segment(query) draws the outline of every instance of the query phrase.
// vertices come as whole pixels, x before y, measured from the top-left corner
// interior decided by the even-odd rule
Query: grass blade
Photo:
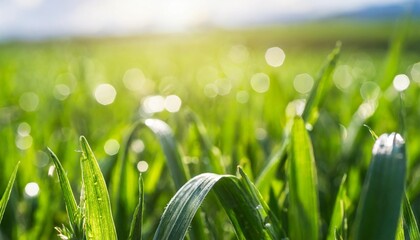
[[[284,231],[282,228],[281,223],[275,214],[270,209],[257,189],[246,174],[241,167],[238,167],[238,172],[241,177],[241,181],[244,187],[247,191],[249,195],[252,199],[254,205],[259,206],[262,219],[265,223],[264,227],[265,226],[268,231],[271,238],[276,239],[285,238],[286,236]]]
[[[82,151],[81,164],[82,174],[82,178],[85,194],[85,213],[86,235],[88,239],[117,239],[116,232],[112,216],[110,201],[106,184],[96,159],[85,137],[81,136],[80,140]]]
[[[395,237],[403,198],[406,166],[406,161],[405,144],[403,139],[398,133],[382,134],[375,143],[372,152],[373,156],[367,174],[363,188],[359,205],[357,211],[355,223],[354,239],[394,239]]]
[[[326,64],[324,65],[319,73],[315,83],[307,100],[302,116],[305,121],[313,125],[317,119],[319,106],[327,91],[330,80],[335,68],[340,54],[341,44],[337,43],[336,47],[334,49],[328,56]],[[280,148],[271,155],[266,166],[264,168],[258,177],[256,181],[256,185],[259,190],[264,196],[268,194],[270,183],[274,177],[277,170],[285,156],[288,145],[290,141],[289,138],[291,137],[286,134],[284,137]]]
[[[67,175],[61,163],[57,157],[53,152],[52,150],[48,148],[48,151],[56,167],[57,174],[59,179],[60,185],[62,191],[65,204],[70,222],[73,227],[77,226],[76,223],[76,218],[78,210],[78,208],[73,192],[71,188],[70,182],[67,177]]]
[[[204,125],[196,114],[191,111],[187,111],[187,119],[191,122],[193,127],[196,132],[199,139],[201,145],[202,151],[209,162],[210,169],[207,170],[214,173],[222,174],[225,172],[223,164],[221,158],[220,150],[215,147],[211,142],[208,136],[207,130]]]
[[[327,240],[332,240],[336,239],[336,234],[339,233],[342,237],[346,235],[346,230],[344,224],[343,226],[346,216],[345,212],[346,210],[346,189],[345,184],[347,176],[348,175],[344,175],[342,179],[336,199],[331,219],[329,226],[329,230]]]
[[[405,194],[403,205],[403,215],[404,231],[405,229],[407,233],[408,232],[409,239],[414,240],[420,240],[420,233],[418,227],[417,222],[410,204],[408,197]]]
[[[139,180],[139,201],[134,213],[133,218],[131,225],[129,237],[129,240],[139,239],[140,240],[142,239],[142,223],[143,219],[144,203],[144,187],[142,175],[140,173]]]
[[[288,165],[289,199],[289,233],[291,239],[300,239],[305,240],[314,239],[318,239],[319,231],[319,214],[318,203],[317,182],[316,169],[312,146],[309,136],[305,128],[305,124],[302,118],[296,117],[292,129],[291,136],[290,157]],[[305,229],[301,227],[305,225]]]
[[[161,144],[162,148],[167,159],[167,163],[177,189],[181,188],[183,184],[185,184],[189,178],[189,174],[182,160],[181,156],[179,152],[171,129],[166,123],[161,120],[157,119],[147,119],[144,123],[156,136],[159,140]]]
[[[9,200],[13,185],[16,177],[20,162],[18,162],[15,167],[9,180],[8,184],[4,193],[0,201],[0,223],[1,223],[7,204]]]
[[[171,200],[166,208],[153,239],[165,240],[166,239],[183,239],[189,227],[191,221],[197,210],[209,192],[214,189],[217,197],[231,220],[239,239],[270,239],[269,235],[261,218],[259,211],[258,205],[253,204],[252,198],[237,177],[229,175],[220,175],[209,173],[204,173],[193,178],[182,187]]]
[[[325,96],[333,72],[334,72],[339,55],[340,54],[341,44],[339,41],[333,51],[329,54],[328,58],[327,63],[321,70],[318,76],[314,86],[308,98],[303,112],[302,117],[305,121],[305,122],[309,123],[313,125],[316,121],[318,116],[318,110],[320,103]]]

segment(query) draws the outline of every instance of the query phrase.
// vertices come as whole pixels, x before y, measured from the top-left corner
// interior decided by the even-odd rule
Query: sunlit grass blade
[[[131,225],[129,237],[129,240],[133,240],[137,239],[141,240],[142,238],[142,223],[143,219],[144,203],[144,187],[142,175],[140,173],[139,180],[139,201],[134,213]]]
[[[296,117],[292,129],[291,136],[290,153],[288,165],[289,201],[288,220],[289,218],[289,234],[291,239],[303,240],[318,239],[319,233],[319,213],[318,204],[317,181],[316,168],[311,141],[307,132],[303,119]]]
[[[18,162],[15,167],[10,177],[5,191],[0,201],[0,223],[1,223],[7,204],[9,200],[13,185],[16,177],[20,162]]]
[[[151,129],[158,139],[159,140],[165,155],[169,169],[177,189],[181,188],[183,184],[185,184],[189,178],[189,174],[183,162],[171,129],[166,123],[161,120],[157,119],[147,119],[144,123],[147,127]]]
[[[112,216],[112,212],[107,187],[97,161],[85,137],[81,136],[80,140],[82,151],[81,164],[82,174],[82,178],[85,194],[85,223],[86,237],[89,239],[117,239],[116,232]]]
[[[408,234],[410,240],[420,240],[420,234],[416,219],[412,210],[411,205],[407,196],[405,194],[403,205],[403,222],[404,230],[409,233]]]
[[[382,134],[375,143],[372,152],[372,158],[362,191],[355,221],[354,234],[354,239],[394,239],[395,237],[403,198],[406,167],[406,159],[405,144],[403,139],[398,133]]]
[[[264,200],[260,193],[240,166],[238,168],[238,172],[241,177],[241,181],[245,189],[246,189],[253,201],[253,204],[259,206],[262,219],[265,223],[264,227],[265,226],[269,234],[272,239],[278,239],[286,237],[285,233],[282,227],[281,223],[276,215],[271,210],[268,205]]]
[[[316,121],[318,117],[318,109],[320,104],[322,100],[325,96],[328,89],[329,84],[332,74],[334,71],[340,54],[341,44],[337,42],[337,44],[333,51],[327,56],[327,61],[320,71],[317,78],[315,83],[306,102],[304,110],[302,116],[305,121],[313,125]],[[291,137],[286,134],[282,139],[281,147],[274,152],[270,157],[266,165],[257,178],[256,185],[259,190],[264,196],[268,194],[270,183],[274,177],[277,170],[285,156],[288,145],[290,141],[289,138]]]
[[[208,135],[207,131],[204,125],[199,118],[194,112],[188,110],[187,115],[188,119],[192,122],[192,125],[196,132],[198,136],[201,146],[202,150],[209,162],[211,169],[207,169],[211,172],[222,174],[225,172],[224,167],[221,161],[221,157],[220,150],[215,147],[214,147],[209,138]]]
[[[302,117],[307,123],[313,124],[316,122],[318,115],[318,111],[319,105],[322,100],[325,96],[330,82],[331,77],[335,69],[338,59],[340,52],[341,47],[341,43],[338,41],[334,50],[330,53],[328,57],[327,62],[320,71],[314,86],[308,98],[303,112]]]
[[[347,229],[345,229],[346,213],[346,189],[345,184],[347,176],[345,174],[342,179],[336,199],[332,215],[329,226],[329,230],[327,238],[327,240],[334,240],[336,239],[336,235],[338,234],[343,237],[347,235],[346,234]]]
[[[57,157],[53,152],[52,150],[48,148],[48,151],[52,160],[53,160],[56,169],[60,184],[65,204],[70,222],[73,226],[75,225],[76,221],[75,219],[77,215],[78,209],[78,208],[73,192],[71,188],[70,182],[64,169],[61,163]]]
[[[229,175],[220,175],[209,173],[204,173],[193,178],[182,187],[171,200],[166,208],[153,239],[165,240],[166,239],[183,239],[186,234],[193,217],[208,193],[214,188],[217,197],[231,220],[236,232],[238,239],[270,239],[266,224],[262,221],[260,213],[260,205],[255,206],[254,202],[248,191],[242,185],[239,178]]]

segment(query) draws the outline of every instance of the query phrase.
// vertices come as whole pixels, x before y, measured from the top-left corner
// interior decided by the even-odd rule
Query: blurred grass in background
[[[16,183],[0,227],[0,239],[53,239],[57,234],[54,227],[68,222],[59,184],[46,149],[47,145],[57,154],[66,170],[76,196],[80,195],[81,174],[78,160],[81,154],[77,142],[80,135],[86,136],[99,162],[107,182],[121,177],[114,164],[123,151],[123,142],[136,120],[152,117],[164,120],[172,129],[183,161],[187,163],[190,177],[202,173],[203,167],[210,157],[221,158],[226,174],[235,174],[239,164],[253,181],[257,178],[273,151],[280,146],[287,122],[303,104],[326,57],[338,40],[342,42],[341,56],[332,76],[332,84],[319,111],[319,119],[310,132],[317,168],[321,237],[326,235],[336,196],[343,174],[347,173],[347,195],[352,202],[359,197],[374,142],[368,130],[361,127],[364,122],[377,133],[397,131],[404,127],[407,150],[407,193],[416,216],[420,215],[420,149],[416,147],[420,144],[417,125],[420,118],[420,46],[419,23],[413,22],[409,26],[399,59],[392,65],[401,78],[385,84],[386,60],[394,34],[402,34],[393,23],[352,24],[345,22],[328,22],[284,27],[272,27],[243,30],[199,32],[187,34],[154,35],[126,38],[61,40],[42,42],[13,42],[0,44],[0,190],[5,189],[16,163],[20,161]],[[120,198],[127,211],[115,220],[120,236],[127,236],[132,214],[138,199],[138,167],[143,173],[145,204],[143,235],[145,239],[151,238],[167,203],[175,193],[174,183],[164,165],[164,155],[152,134],[142,129],[133,135],[128,154],[128,166],[124,173],[127,183]],[[231,226],[220,229],[220,224],[214,223],[213,236],[233,236]],[[205,128],[204,138],[195,130],[190,115],[191,111]],[[275,194],[281,193],[281,182],[272,186]],[[212,214],[227,222],[228,218],[218,212]],[[208,141],[211,150],[204,148],[200,141]],[[354,219],[355,205],[350,205],[351,219]],[[210,201],[203,204],[209,208],[216,208]],[[410,80],[408,88],[404,88],[406,76]],[[283,171],[279,171],[277,178],[282,178]],[[276,196],[280,203],[283,196]]]

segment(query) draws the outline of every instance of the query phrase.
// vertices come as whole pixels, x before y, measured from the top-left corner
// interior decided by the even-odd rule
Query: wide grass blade
[[[357,211],[355,225],[354,239],[394,239],[395,237],[403,198],[406,169],[406,159],[405,144],[403,139],[398,133],[382,134],[375,143],[372,152],[373,156],[367,174],[363,188],[359,205]]]
[[[96,159],[85,137],[81,136],[80,140],[82,151],[81,163],[82,175],[82,179],[84,187],[85,209],[85,217],[86,237],[89,239],[117,239],[116,232],[112,216],[110,201],[106,184]]]
[[[311,141],[305,127],[305,124],[302,118],[296,117],[293,125],[291,134],[290,155],[288,166],[289,200],[289,208],[288,212],[289,226],[289,234],[291,239],[303,240],[318,239],[319,233],[319,213],[318,204],[317,181],[316,169],[313,151]]]
[[[139,180],[139,201],[137,206],[133,215],[133,219],[131,225],[129,237],[129,240],[133,240],[137,239],[141,240],[142,238],[142,223],[143,219],[144,203],[144,187],[142,175],[140,173]]]
[[[328,237],[327,235],[327,240],[335,240],[337,234],[342,237],[345,238],[346,234],[345,224],[346,218],[346,189],[345,184],[347,176],[348,175],[344,175],[342,179],[336,199],[332,215],[329,226]]]
[[[407,231],[410,240],[420,240],[420,234],[416,219],[412,210],[411,205],[407,196],[405,194],[403,205],[403,226],[406,233]]]
[[[260,212],[263,207],[252,195],[244,184],[241,179],[231,175],[219,175],[211,173],[204,173],[193,178],[182,187],[171,200],[166,208],[153,239],[183,239],[186,234],[193,217],[208,193],[213,189],[216,195],[229,217],[235,229],[238,239],[271,239],[268,228],[271,228],[271,224],[263,219]]]
[[[0,223],[1,223],[7,204],[9,200],[13,185],[16,177],[20,162],[18,162],[15,167],[9,180],[8,184],[4,193],[0,201]]]
[[[337,42],[337,44],[333,51],[328,55],[326,64],[322,68],[318,75],[315,83],[307,100],[302,116],[305,122],[309,123],[313,125],[316,121],[318,116],[318,108],[326,94],[332,74],[334,71],[340,54],[341,44]],[[274,177],[277,170],[285,158],[286,151],[290,140],[289,141],[290,136],[286,133],[281,144],[281,147],[277,150],[270,156],[267,164],[259,175],[256,181],[256,186],[264,196],[268,194],[270,183]]]
[[[78,208],[73,192],[71,188],[70,182],[67,177],[67,175],[61,163],[57,157],[52,151],[52,150],[48,148],[48,151],[56,167],[56,169],[59,180],[63,195],[65,204],[70,222],[74,227],[76,223],[76,218],[78,210]]]

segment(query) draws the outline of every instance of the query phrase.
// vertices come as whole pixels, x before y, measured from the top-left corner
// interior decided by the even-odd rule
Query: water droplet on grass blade
[[[394,147],[401,147],[405,142],[401,135],[397,133],[392,133],[390,134],[382,134],[376,141],[373,147],[372,152],[374,154],[389,154],[393,151]]]

